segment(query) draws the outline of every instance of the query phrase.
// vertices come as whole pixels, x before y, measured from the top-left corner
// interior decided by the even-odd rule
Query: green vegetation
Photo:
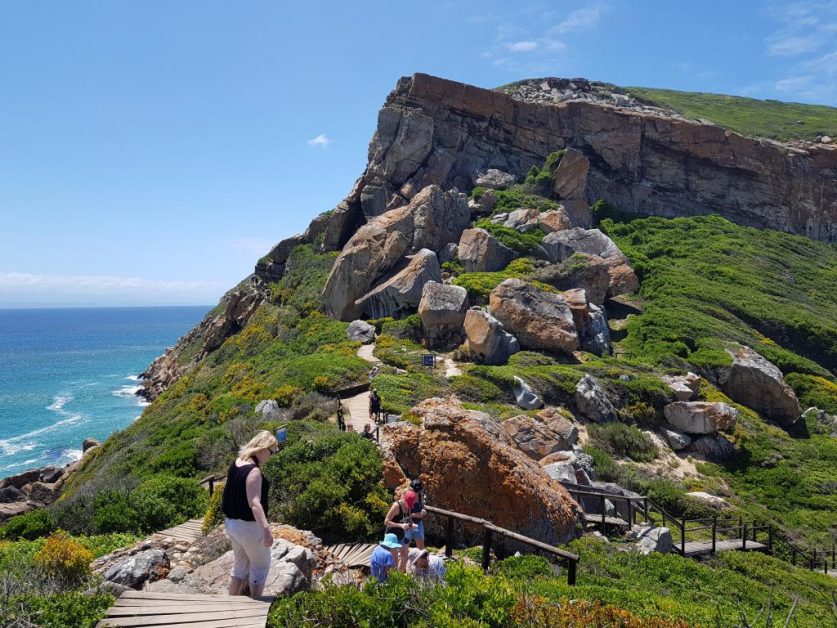
[[[469,299],[472,304],[487,303],[490,292],[506,279],[513,278],[526,279],[530,276],[534,268],[530,259],[521,258],[512,261],[503,271],[493,272],[484,272],[464,273],[453,279],[451,283],[465,288],[468,293]]]
[[[489,218],[484,218],[474,222],[474,227],[486,230],[504,245],[512,249],[522,256],[530,255],[539,247],[541,242],[546,234],[539,228],[524,233],[509,227],[493,223]]]
[[[495,190],[496,203],[492,211],[493,214],[509,212],[522,208],[529,208],[541,211],[548,211],[558,208],[559,204],[557,202],[547,198],[540,194],[532,192],[531,188],[525,184],[516,184],[505,190]],[[481,188],[474,188],[480,191]],[[484,193],[484,189],[480,194]]]
[[[652,439],[634,426],[616,422],[604,424],[590,424],[588,429],[592,445],[612,455],[624,456],[638,462],[647,462],[656,458],[658,451]]]
[[[389,506],[389,495],[381,483],[382,463],[378,449],[375,444],[355,434],[338,432],[332,427],[317,423],[302,421],[289,424],[288,444],[269,460],[263,471],[270,482],[270,517],[313,532],[328,542],[343,542],[368,540],[379,536],[379,528]]]
[[[406,626],[609,625],[632,626],[737,625],[744,619],[750,625],[769,625],[762,622],[784,623],[796,601],[791,625],[819,627],[835,616],[830,597],[837,594],[837,581],[825,575],[789,567],[785,562],[760,554],[723,553],[706,565],[670,554],[640,555],[591,538],[571,543],[571,549],[581,555],[577,586],[572,588],[546,559],[533,556],[511,557],[492,565],[491,575],[483,575],[479,569],[450,563],[445,586],[425,587],[397,573],[385,584],[369,583],[363,588],[328,586],[319,592],[301,593],[277,603],[271,611],[269,626]]]
[[[747,136],[767,137],[781,140],[814,139],[821,135],[837,136],[837,108],[827,106],[802,104],[715,94],[688,92],[650,88],[630,87],[625,89],[630,95],[658,106],[672,109],[687,117],[695,119],[706,119],[723,127]]]

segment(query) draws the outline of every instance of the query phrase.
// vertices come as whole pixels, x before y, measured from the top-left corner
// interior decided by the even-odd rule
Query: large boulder
[[[562,206],[557,209],[543,212],[538,216],[540,228],[546,233],[551,233],[556,231],[560,231],[572,228],[573,226],[565,209]]]
[[[506,279],[491,292],[489,306],[491,314],[501,322],[518,340],[522,348],[569,354],[579,348],[579,338],[567,300],[562,295],[547,292],[519,279]]]
[[[579,338],[581,349],[597,355],[609,355],[611,351],[610,333],[604,308],[588,302],[585,289],[579,288],[565,291],[563,295],[570,309]]]
[[[40,469],[31,469],[12,476],[10,476],[0,481],[0,488],[5,487],[12,486],[18,489],[22,489],[26,485],[40,480]]]
[[[586,374],[577,382],[574,400],[577,410],[584,418],[596,422],[604,422],[616,420],[618,416],[617,411],[603,389],[592,375]]]
[[[522,232],[528,232],[533,231],[539,227],[540,223],[540,213],[538,210],[529,208],[520,208],[509,213],[508,217],[503,224],[506,227]]]
[[[575,253],[566,260],[537,269],[535,275],[538,280],[551,285],[561,290],[568,290],[576,288],[584,289],[590,302],[601,306],[607,298],[610,281],[610,264],[600,257],[584,253]]]
[[[671,551],[673,546],[673,540],[669,528],[665,527],[652,527],[639,533],[639,537],[636,546],[638,552],[644,555],[654,552],[663,553],[667,553]]]
[[[38,504],[28,501],[15,501],[17,502],[4,503],[0,503],[0,524],[11,518],[18,515],[27,513],[40,507]]]
[[[577,439],[578,430],[572,423],[552,408],[547,408],[538,413],[536,418],[525,415],[513,417],[503,422],[502,426],[519,449],[534,460],[540,460],[553,453],[570,449]]]
[[[277,401],[272,399],[264,400],[257,403],[255,407],[255,412],[261,415],[265,421],[278,421],[281,417],[281,410]]]
[[[677,451],[688,448],[692,442],[692,438],[686,434],[666,426],[660,426],[660,432],[667,443],[668,443],[672,450]]]
[[[467,351],[472,359],[477,362],[490,365],[501,365],[506,363],[509,357],[520,349],[517,339],[506,331],[503,326],[497,319],[477,306],[467,310],[464,322],[464,329],[467,339]]]
[[[51,465],[42,468],[40,474],[40,480],[45,483],[54,483],[58,481],[66,470],[62,467]]]
[[[734,458],[736,452],[734,444],[722,434],[712,434],[699,437],[693,441],[691,450],[695,453],[715,462],[725,462]]]
[[[609,280],[607,296],[611,297],[638,290],[639,282],[627,259],[612,240],[598,229],[585,229],[577,227],[569,230],[553,232],[545,236],[541,244],[551,262],[556,263],[566,261],[576,254],[580,253],[601,258],[607,264]]]
[[[465,272],[494,272],[504,269],[516,256],[515,251],[504,245],[492,235],[482,228],[465,229],[461,235],[458,246],[458,255]]]
[[[467,291],[462,287],[442,284],[431,280],[424,285],[421,300],[418,307],[418,312],[421,319],[427,346],[432,349],[447,349],[462,343],[464,336],[463,326],[468,308],[468,302]]]
[[[513,392],[515,396],[516,403],[519,408],[526,410],[531,410],[543,407],[543,401],[540,397],[524,380],[517,376],[514,376]]]
[[[131,588],[140,590],[146,582],[152,582],[165,578],[168,573],[170,566],[169,558],[163,549],[149,549],[125,558],[125,560],[110,567],[103,575],[105,580]]]
[[[374,341],[376,333],[376,328],[366,321],[359,319],[350,323],[347,329],[347,335],[349,340],[361,342],[363,344],[368,344]]]
[[[723,402],[707,402],[703,401],[687,402],[678,401],[664,406],[664,417],[676,428],[688,434],[708,434],[719,431],[731,429],[737,422],[738,410]]]
[[[727,350],[733,358],[733,363],[721,385],[723,391],[733,400],[754,410],[783,425],[789,425],[795,422],[801,415],[802,410],[795,394],[791,387],[787,385],[780,370],[776,366],[748,347],[742,346],[733,351]]]
[[[356,309],[368,318],[380,318],[405,314],[414,310],[419,306],[424,285],[430,281],[441,282],[441,271],[436,254],[428,249],[422,249],[407,258],[369,292],[356,301]]]
[[[489,520],[498,525],[550,544],[561,544],[575,537],[579,513],[577,505],[560,484],[546,475],[538,464],[516,448],[501,426],[484,413],[465,409],[457,401],[434,398],[424,401],[410,411],[422,421],[420,425],[402,423],[385,426],[383,441],[408,477],[421,477],[427,494],[427,501],[439,507]],[[431,516],[425,525],[431,535],[443,535],[446,526],[444,518]],[[473,543],[482,538],[482,527],[465,524],[464,529],[466,543]],[[522,547],[512,541],[494,536],[499,547],[507,552]]]
[[[27,494],[30,501],[43,505],[48,505],[54,502],[60,495],[60,488],[54,483],[46,483],[38,481],[25,486],[23,492]]]
[[[82,447],[83,453],[87,453],[89,449],[90,450],[101,445],[101,442],[96,439],[92,438],[86,438],[83,442]]]
[[[677,401],[688,401],[692,400],[699,390],[699,386],[701,378],[695,374],[690,372],[685,375],[666,375],[662,377],[663,381],[667,384],[674,394]]]
[[[0,488],[0,503],[10,503],[24,500],[26,496],[21,490],[13,486],[9,486]]]
[[[358,229],[346,244],[334,264],[323,291],[326,310],[332,317],[349,321],[359,317],[360,310],[356,302],[372,288],[379,279],[391,271],[406,254],[426,248],[432,251],[440,250],[450,242],[455,242],[470,220],[470,213],[465,196],[455,192],[445,193],[436,185],[426,187],[413,197],[409,204],[393,209],[373,218],[365,225]]]
[[[515,184],[516,180],[516,176],[498,169],[490,168],[484,172],[476,174],[473,181],[475,187],[480,187],[492,189],[504,189]]]
[[[586,156],[579,150],[572,148],[568,148],[562,157],[555,172],[553,192],[558,199],[577,199],[586,200],[586,192],[587,176],[590,164]]]

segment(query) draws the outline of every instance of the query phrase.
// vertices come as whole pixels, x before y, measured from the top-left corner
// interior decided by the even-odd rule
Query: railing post
[[[747,534],[747,523],[743,524],[741,539],[742,537],[742,550],[746,550]]]
[[[645,521],[647,524],[649,519],[648,512],[648,501],[646,496],[644,499],[644,515]]]
[[[214,490],[214,477],[209,478],[209,492],[210,498],[213,494]]]
[[[832,569],[837,569],[837,549],[835,549],[835,545],[833,543],[832,550]]]
[[[686,532],[686,520],[684,516],[680,525],[681,531],[681,555],[685,556]]]
[[[448,517],[446,524],[446,541],[445,554],[448,559],[452,557],[454,538],[454,528],[455,522],[453,517]]]
[[[753,521],[752,536],[752,541],[757,541],[757,536],[756,538],[757,530],[757,521],[755,520]]]
[[[814,549],[812,555],[812,557],[810,563],[810,569],[813,570],[815,569],[816,560],[817,556],[817,551],[818,550]]]
[[[575,586],[576,582],[577,572],[577,562],[573,560],[568,560],[568,565],[567,582],[569,586]]]
[[[492,537],[492,531],[489,527],[485,526],[484,529],[483,541],[482,556],[482,569],[487,572],[490,564],[490,553]]]
[[[795,547],[796,546],[791,546],[792,554],[792,565],[795,566],[796,566],[796,555],[797,551]]]
[[[600,496],[601,511],[601,515],[602,533],[605,533],[606,519],[605,497],[603,493]]]
[[[629,498],[627,501],[628,507],[628,524],[632,526],[633,524],[633,509],[632,502]]]
[[[712,555],[716,555],[716,548],[717,526],[717,515],[713,515],[712,528]]]
[[[773,546],[773,531],[772,524],[768,524],[768,551],[771,555],[772,554]]]

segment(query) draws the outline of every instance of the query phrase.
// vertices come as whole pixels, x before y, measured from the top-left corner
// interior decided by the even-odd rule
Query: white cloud
[[[173,281],[153,280],[134,277],[125,277],[102,275],[49,275],[20,272],[0,272],[0,295],[6,291],[76,291],[88,293],[104,294],[116,292],[137,291],[160,293],[188,293],[214,291],[225,288],[220,282],[192,281]]]
[[[810,34],[809,36],[795,36],[779,37],[770,41],[767,48],[768,54],[776,56],[793,56],[816,50],[821,44],[819,38]]]
[[[314,147],[321,147],[325,148],[333,141],[332,139],[323,134],[318,134],[317,136],[307,141],[308,145]]]
[[[573,11],[558,24],[551,29],[551,32],[562,34],[568,33],[592,27],[598,23],[604,9],[603,5],[594,5]]]
[[[534,41],[528,40],[526,41],[520,41],[506,44],[506,48],[510,51],[515,52],[530,52],[536,50],[538,47],[538,43]]]

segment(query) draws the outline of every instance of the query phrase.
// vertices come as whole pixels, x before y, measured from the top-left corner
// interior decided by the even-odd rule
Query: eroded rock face
[[[542,411],[538,414],[538,418],[533,418],[526,415],[522,415],[508,419],[501,424],[520,450],[534,460],[540,460],[553,453],[570,449],[577,439],[578,430],[571,422],[551,408]],[[565,464],[571,468],[571,463],[553,463],[557,464]]]
[[[357,317],[362,309],[356,303],[367,295],[381,278],[392,271],[405,255],[425,248],[433,252],[458,239],[461,232],[471,219],[466,197],[458,193],[446,193],[436,186],[429,186],[413,197],[410,203],[379,215],[357,230],[344,247],[334,264],[323,291],[327,313],[341,320],[351,320]],[[417,306],[420,293],[420,289],[413,307]]]
[[[542,212],[539,216],[539,224],[542,230],[546,233],[551,233],[556,231],[560,231],[572,228],[574,226],[571,221],[564,208],[560,207],[559,209]]]
[[[731,441],[721,434],[710,434],[695,439],[692,445],[692,451],[710,460],[718,462],[724,462],[732,459],[735,455],[735,447]]]
[[[492,315],[504,325],[518,340],[522,348],[567,353],[577,350],[579,346],[579,339],[570,308],[565,298],[561,295],[547,292],[518,279],[507,279],[491,292],[489,309]]]
[[[465,272],[494,272],[504,269],[516,256],[516,252],[501,243],[484,229],[476,228],[463,230],[458,245],[458,255]]]
[[[511,174],[494,168],[490,168],[485,172],[477,175],[474,180],[474,186],[495,189],[504,189],[509,187],[516,182],[516,177]]]
[[[415,310],[419,306],[424,285],[429,281],[441,282],[441,271],[436,254],[428,249],[422,249],[413,255],[406,257],[402,263],[397,266],[390,275],[382,279],[372,290],[356,301],[355,306],[365,317],[372,318],[395,317]]]
[[[785,383],[782,373],[776,366],[748,347],[741,347],[733,351],[727,351],[733,356],[733,363],[726,378],[722,383],[722,390],[735,401],[752,409],[784,425],[790,425],[800,417],[802,411],[793,389]]]
[[[516,338],[507,332],[501,322],[479,307],[475,307],[467,310],[464,322],[464,329],[467,339],[467,349],[472,359],[477,362],[490,365],[501,365],[506,363],[511,355],[519,351],[520,347]]]
[[[664,406],[664,414],[667,420],[676,428],[688,434],[708,434],[719,431],[731,429],[736,424],[738,413],[736,409],[723,402],[710,402],[697,401],[693,402],[675,402]]]
[[[422,419],[421,427],[404,423],[386,426],[383,440],[408,477],[421,477],[430,503],[451,510],[487,519],[498,525],[551,544],[564,542],[574,537],[578,518],[577,506],[560,484],[546,475],[538,464],[517,449],[502,427],[484,413],[463,409],[457,401],[436,398],[426,400],[411,410]],[[444,530],[444,521],[430,516],[426,524],[429,533],[440,535]],[[483,533],[475,527],[466,526],[465,533],[470,541]],[[495,538],[507,552],[517,549],[514,543]]]
[[[422,296],[418,308],[427,347],[433,349],[445,349],[454,347],[460,344],[464,338],[464,332],[463,325],[468,307],[467,291],[462,287],[443,284],[431,281],[424,285]]]

